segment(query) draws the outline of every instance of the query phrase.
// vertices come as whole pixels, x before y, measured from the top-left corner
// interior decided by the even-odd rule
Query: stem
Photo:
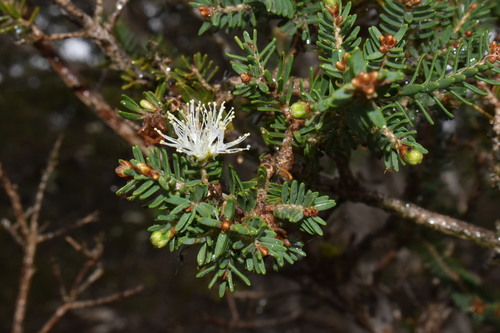
[[[491,248],[500,253],[500,239],[495,232],[457,219],[428,210],[412,203],[394,198],[393,197],[369,190],[361,186],[358,181],[352,174],[348,166],[347,161],[334,157],[337,163],[339,174],[339,181],[333,182],[331,178],[329,183],[334,193],[338,193],[341,197],[354,202],[361,202],[374,207],[377,207],[420,225],[433,229],[442,233],[474,242],[484,247]],[[329,181],[324,179],[325,183]]]
[[[202,166],[200,170],[201,176],[201,180],[203,184],[207,185],[209,184],[207,172],[205,168],[203,167]]]
[[[387,196],[378,195],[378,206],[383,209],[389,212],[395,213],[404,218],[410,219],[416,223],[449,235],[472,241],[480,245],[500,251],[500,240],[493,231],[488,230],[451,217],[430,211],[411,203],[407,202]]]
[[[37,246],[37,233],[33,233],[26,239],[26,243],[23,249],[23,255],[22,268],[19,285],[19,290],[15,306],[13,321],[12,333],[23,333],[23,326],[26,313],[27,301],[28,296],[31,285],[31,281],[34,274],[34,266],[33,268]]]
[[[144,147],[143,140],[137,135],[135,130],[131,124],[119,116],[117,112],[108,104],[100,93],[92,89],[81,79],[77,73],[67,66],[65,62],[61,60],[60,56],[54,49],[41,30],[33,25],[33,35],[37,41],[33,44],[50,63],[53,69],[56,73],[70,89],[72,89],[76,96],[105,123],[126,141],[132,145],[137,145]]]

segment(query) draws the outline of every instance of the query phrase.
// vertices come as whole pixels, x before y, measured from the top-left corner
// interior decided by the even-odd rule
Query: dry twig
[[[12,333],[23,333],[31,283],[35,272],[35,259],[39,243],[64,235],[71,230],[96,221],[98,216],[96,212],[92,213],[73,224],[51,232],[44,233],[43,228],[40,224],[40,215],[48,183],[57,163],[57,158],[62,140],[61,136],[55,143],[37,189],[33,206],[28,208],[24,208],[16,185],[12,183],[5,173],[0,162],[0,183],[7,194],[14,212],[14,223],[5,218],[1,218],[1,224],[21,247],[23,252],[21,273],[19,281],[19,288],[14,310],[12,329]],[[92,285],[104,273],[100,259],[103,249],[102,238],[96,239],[96,246],[91,249],[84,244],[80,244],[67,236],[67,241],[78,251],[82,253],[87,259],[77,275],[70,290],[66,291],[62,282],[60,286],[63,303],[43,327],[41,332],[48,332],[54,325],[67,311],[71,309],[95,306],[115,301],[132,295],[142,290],[142,286],[130,289],[101,298],[83,301],[77,301],[78,296]],[[56,272],[56,276],[61,280],[61,274]]]
[[[130,289],[103,297],[87,300],[78,300],[79,296],[103,275],[103,268],[100,260],[103,252],[103,241],[102,237],[96,237],[94,248],[89,248],[87,244],[78,242],[69,236],[65,239],[75,250],[85,256],[86,260],[76,275],[71,285],[70,291],[65,289],[63,281],[58,265],[54,265],[54,273],[60,284],[62,302],[43,326],[39,333],[44,333],[49,332],[62,317],[70,310],[92,307],[117,301],[136,294],[143,290],[143,284]]]

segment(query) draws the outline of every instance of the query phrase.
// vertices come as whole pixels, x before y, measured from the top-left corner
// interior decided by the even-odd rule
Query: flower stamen
[[[158,129],[154,129],[165,139],[159,142],[161,144],[176,148],[177,152],[187,154],[195,163],[204,164],[219,154],[227,154],[249,149],[249,146],[242,148],[233,148],[248,137],[249,133],[244,134],[235,140],[224,144],[225,130],[235,117],[233,108],[224,116],[225,107],[223,102],[218,109],[216,103],[202,104],[195,105],[193,100],[187,104],[187,108],[182,112],[178,112],[179,117],[175,117],[172,113],[168,113],[167,117],[178,138],[174,138],[162,133]]]

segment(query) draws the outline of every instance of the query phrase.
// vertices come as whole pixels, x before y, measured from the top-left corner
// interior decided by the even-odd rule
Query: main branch
[[[119,116],[117,112],[110,106],[99,92],[91,88],[81,79],[79,75],[64,62],[43,33],[43,32],[33,25],[33,34],[36,41],[34,45],[39,51],[50,63],[53,69],[56,73],[63,81],[85,105],[91,109],[100,119],[125,140],[132,145],[144,146],[143,141],[137,134],[132,124],[128,121]]]
[[[348,200],[356,202],[361,202],[371,206],[380,208],[388,212],[396,215],[420,225],[430,228],[442,233],[474,242],[484,247],[490,248],[500,253],[500,237],[495,232],[466,222],[458,219],[431,211],[412,203],[370,190],[363,187],[352,174],[346,161],[335,159],[339,168],[339,179],[335,181],[331,179],[328,183],[333,189],[335,193]]]

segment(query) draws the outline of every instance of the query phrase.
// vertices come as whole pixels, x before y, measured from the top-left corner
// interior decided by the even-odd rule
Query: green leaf
[[[224,217],[230,219],[231,221],[234,217],[236,204],[235,199],[235,198],[231,196],[232,197],[228,197],[225,202]]]
[[[382,128],[385,126],[386,126],[386,122],[381,110],[377,108],[370,111],[368,111],[368,116],[375,126]]]
[[[248,286],[252,285],[251,284],[250,280],[239,270],[230,262],[229,263],[229,267],[233,273],[235,273],[240,279],[241,280]]]
[[[353,77],[358,75],[362,71],[366,72],[367,70],[367,64],[364,58],[363,59],[363,54],[361,50],[359,48],[355,48],[352,52],[347,62],[353,73]]]
[[[193,220],[195,216],[194,212],[190,213],[183,214],[175,226],[175,230],[177,234],[178,233],[182,231],[187,228],[187,227]]]
[[[200,266],[204,265],[207,258],[206,256],[207,252],[207,245],[205,242],[201,247],[199,251],[198,250],[197,259],[198,266]]]
[[[221,232],[220,232],[215,246],[215,250],[214,254],[215,258],[217,258],[223,253],[227,250],[229,242],[229,238],[227,233]]]
[[[121,104],[125,107],[131,111],[138,112],[136,113],[144,114],[146,113],[141,106],[136,103],[136,102],[126,95],[122,95],[122,100],[121,98],[120,104]]]
[[[142,115],[138,114],[121,111],[118,111],[118,114],[122,117],[129,120],[140,120],[144,117]]]

